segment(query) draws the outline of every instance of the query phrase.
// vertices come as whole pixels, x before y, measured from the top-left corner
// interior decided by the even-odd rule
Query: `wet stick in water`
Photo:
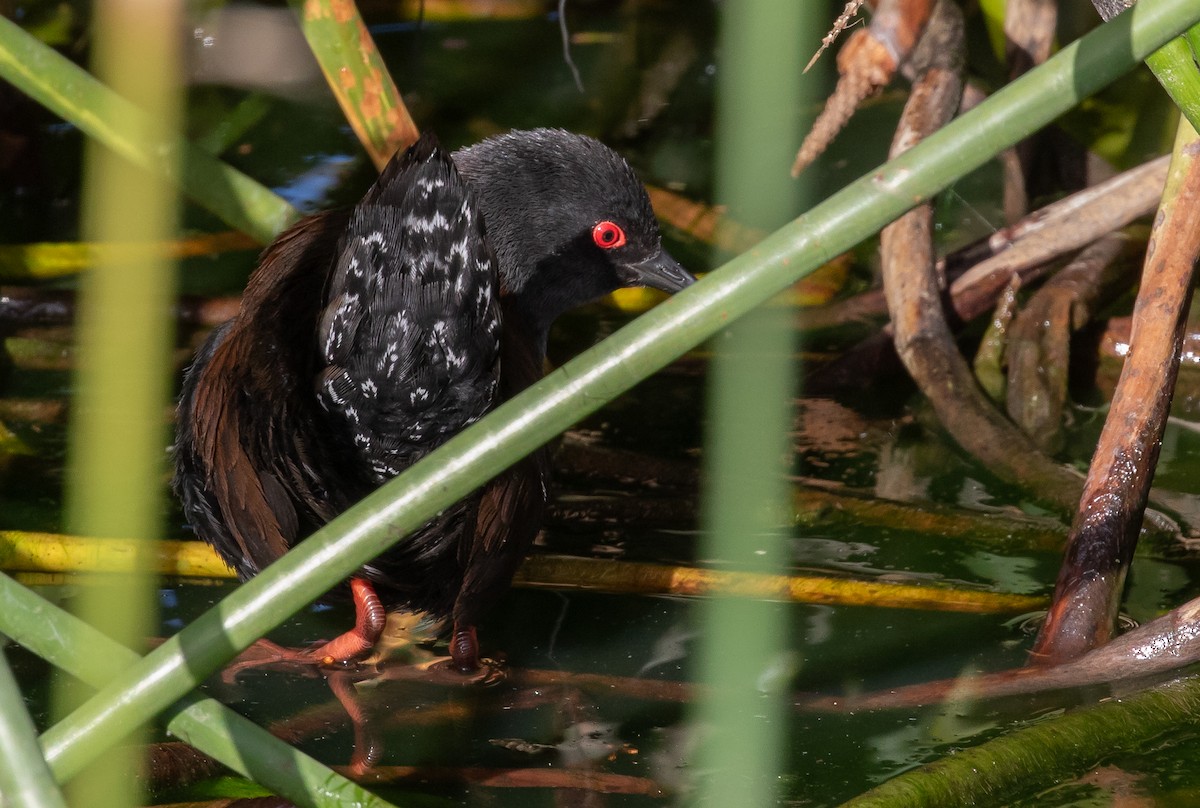
[[[869,693],[833,697],[825,696],[798,699],[795,705],[798,710],[846,712],[869,710],[899,710],[946,701],[976,701],[1111,684],[1126,692],[1138,683],[1168,675],[1200,660],[1200,600],[1194,600],[1077,658],[1052,667],[1036,665],[975,676],[934,681]]]
[[[1181,122],[1170,174],[1146,255],[1142,284],[1135,307],[1130,351],[1090,466],[1081,501],[1073,523],[1067,553],[1057,581],[1053,605],[1034,647],[1034,657],[1046,665],[1064,662],[1105,643],[1111,638],[1127,571],[1135,549],[1179,367],[1181,342],[1190,299],[1193,269],[1200,250],[1200,141],[1187,122]]]

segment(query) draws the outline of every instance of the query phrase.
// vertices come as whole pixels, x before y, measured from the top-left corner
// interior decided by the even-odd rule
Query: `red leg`
[[[232,683],[240,672],[247,669],[272,666],[288,668],[337,665],[351,662],[368,654],[381,636],[386,622],[386,612],[369,581],[363,578],[352,578],[350,583],[356,614],[356,620],[354,628],[328,642],[314,648],[302,649],[284,647],[262,638],[243,653],[223,671],[223,680]]]
[[[322,664],[329,665],[353,661],[369,653],[381,637],[386,621],[386,612],[372,585],[366,578],[351,578],[350,584],[356,613],[355,627],[310,652],[313,657]]]
[[[479,649],[475,626],[462,626],[456,622],[452,634],[450,644],[450,653],[455,668],[464,673],[471,673],[479,670]]]

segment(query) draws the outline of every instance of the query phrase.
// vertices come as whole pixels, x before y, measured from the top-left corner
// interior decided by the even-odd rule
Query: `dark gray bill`
[[[671,293],[678,292],[696,282],[696,278],[664,251],[660,251],[653,257],[637,263],[621,265],[618,270],[621,281],[628,286],[645,286]]]

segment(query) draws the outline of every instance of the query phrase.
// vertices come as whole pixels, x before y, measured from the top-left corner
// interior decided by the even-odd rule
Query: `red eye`
[[[594,243],[602,249],[613,249],[626,245],[626,234],[620,226],[610,221],[603,221],[595,225],[592,232]]]

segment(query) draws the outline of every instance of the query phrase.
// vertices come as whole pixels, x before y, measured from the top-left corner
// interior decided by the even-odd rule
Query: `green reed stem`
[[[131,250],[127,255],[103,254],[81,283],[76,328],[79,342],[75,407],[70,424],[65,519],[73,532],[83,535],[128,537],[139,542],[138,553],[152,553],[151,543],[162,531],[165,428],[160,415],[170,403],[175,265],[153,250]],[[95,72],[145,114],[129,135],[134,153],[145,153],[176,138],[181,114],[178,31],[182,22],[181,0],[165,0],[149,5],[137,0],[107,0],[94,7],[91,55]],[[156,172],[136,167],[92,139],[86,145],[83,187],[83,227],[86,240],[102,244],[153,244],[172,238],[177,230],[178,198],[164,177],[174,175],[178,151],[161,156]],[[81,617],[120,642],[131,643],[151,633],[156,621],[155,577],[141,572],[114,576],[109,585],[84,589],[75,605]],[[132,775],[140,766],[136,733],[132,743],[116,743],[131,734],[126,731],[89,738],[99,755],[71,790],[73,803],[122,808],[142,803],[142,783]],[[75,680],[59,677],[54,695],[54,712],[64,715],[78,703]],[[118,120],[126,104],[113,94],[98,98],[102,120]]]
[[[0,76],[129,162],[179,185],[185,194],[232,226],[267,244],[299,214],[287,202],[257,182],[209,154],[177,137],[151,136],[156,124],[153,116],[11,22],[0,15]]]
[[[366,808],[391,808],[391,805],[307,755],[299,751],[213,699],[191,693],[167,709],[165,724],[168,732],[220,762],[302,807],[333,808],[350,805]],[[139,655],[4,575],[0,575],[0,630],[38,656],[94,688],[100,688],[140,659]],[[38,749],[35,739],[29,748]]]

